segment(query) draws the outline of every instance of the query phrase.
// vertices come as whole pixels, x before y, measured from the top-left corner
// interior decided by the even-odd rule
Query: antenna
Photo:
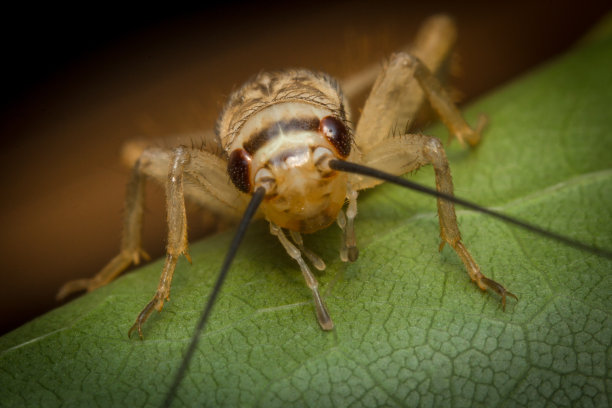
[[[571,247],[592,253],[605,258],[612,259],[612,251],[604,249],[549,231],[537,226],[481,206],[474,203],[437,190],[379,170],[352,162],[344,161],[336,159],[329,160],[329,167],[335,170],[358,174],[383,180],[452,202],[462,206],[488,215],[550,239],[555,240]]]

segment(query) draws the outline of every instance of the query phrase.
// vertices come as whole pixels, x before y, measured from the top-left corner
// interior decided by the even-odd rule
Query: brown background
[[[365,63],[376,61],[406,43],[424,17],[441,11],[454,15],[460,30],[459,50],[461,75],[453,82],[468,101],[567,49],[611,8],[603,2],[584,2],[563,6],[518,1],[490,4],[432,1],[419,5],[414,2],[357,2],[335,3],[316,1],[292,6],[274,2],[259,6],[238,2],[195,10],[141,10],[120,8],[92,11],[39,10],[34,18],[27,9],[5,13],[3,45],[5,75],[0,130],[2,138],[0,154],[3,199],[0,214],[0,233],[2,293],[0,300],[0,334],[10,330],[57,305],[53,297],[62,283],[70,279],[92,276],[118,251],[124,190],[128,172],[119,164],[118,153],[122,142],[133,137],[156,137],[210,128],[227,94],[258,70],[296,66],[325,70],[340,78],[355,71]],[[152,256],[161,255],[164,245],[163,189],[153,186],[148,191],[144,246]],[[190,217],[191,240],[203,235],[206,225],[200,216]]]

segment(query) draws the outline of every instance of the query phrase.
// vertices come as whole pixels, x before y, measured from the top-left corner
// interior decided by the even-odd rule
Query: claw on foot
[[[464,148],[467,145],[474,147],[480,143],[482,133],[484,129],[488,123],[488,117],[484,114],[479,114],[478,122],[475,129],[473,129],[466,124],[465,128],[458,131],[454,135],[451,131],[447,144],[451,145],[450,144],[455,137]]]
[[[144,340],[143,334],[142,333],[140,321],[139,323],[138,320],[131,326],[131,327],[128,332],[128,338],[131,338],[132,332],[136,329],[137,329],[139,336],[141,340]]]
[[[155,297],[147,304],[139,314],[135,322],[131,327],[128,332],[128,338],[131,338],[132,333],[137,329],[140,339],[143,340],[144,338],[142,330],[142,326],[146,321],[154,309],[161,311],[163,307],[163,300],[159,299]]]
[[[314,298],[316,315],[321,328],[326,331],[330,331],[334,328],[334,324],[330,316],[323,300],[320,296],[318,290],[313,290],[313,296]]]
[[[506,296],[514,297],[513,298],[518,301],[518,297],[512,293],[508,291],[500,284],[495,281],[483,276],[480,279],[487,287],[494,291],[502,297],[502,305],[503,311],[505,311],[506,303]]]

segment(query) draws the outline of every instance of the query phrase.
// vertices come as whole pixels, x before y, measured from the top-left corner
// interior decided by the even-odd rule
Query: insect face
[[[352,142],[352,133],[346,113],[346,103],[336,81],[327,75],[303,70],[291,70],[282,72],[261,73],[232,95],[220,117],[217,128],[220,140],[229,157],[228,172],[233,183],[242,192],[251,193],[259,186],[266,188],[266,196],[261,208],[267,219],[280,227],[299,232],[314,232],[327,226],[335,220],[344,203],[347,193],[347,175],[330,169],[325,165],[331,158],[344,159],[349,155]]]
[[[261,209],[268,219],[281,227],[300,232],[314,232],[327,226],[335,220],[344,203],[346,195],[347,173],[333,171],[325,165],[331,158],[345,158],[350,153],[351,133],[346,125],[328,110],[305,102],[287,102],[269,106],[251,117],[244,125],[234,143],[228,166],[228,171],[233,182],[240,190],[248,192],[257,186],[263,186],[267,193]]]
[[[317,167],[316,157],[320,155],[332,155],[328,148],[309,146],[282,151],[264,167],[259,170],[257,174],[262,182],[268,181],[273,186],[271,191],[262,204],[262,209],[267,218],[281,227],[300,232],[314,232],[327,226],[335,220],[344,203],[346,195],[347,174],[323,169]]]

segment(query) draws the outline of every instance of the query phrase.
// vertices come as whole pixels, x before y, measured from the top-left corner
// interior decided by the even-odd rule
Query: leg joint
[[[407,68],[411,68],[419,64],[420,60],[413,55],[406,52],[400,52],[392,54],[389,64],[389,66],[394,66],[398,65]]]
[[[442,142],[438,139],[434,137],[430,137],[425,141],[423,149],[425,157],[431,162],[439,162],[440,158],[445,158],[446,156],[444,148]]]

